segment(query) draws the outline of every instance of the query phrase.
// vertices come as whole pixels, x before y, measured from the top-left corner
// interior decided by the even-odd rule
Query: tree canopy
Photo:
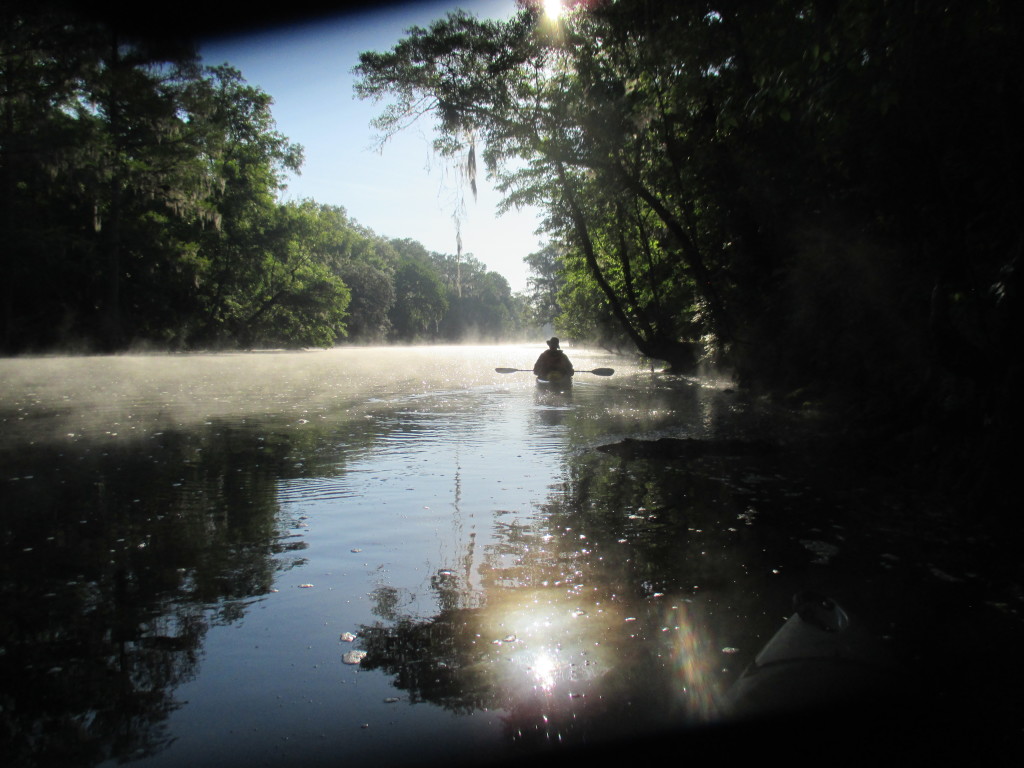
[[[1019,53],[1020,11],[1011,3],[993,2],[913,6],[889,3],[658,3],[641,0],[574,2],[557,21],[544,16],[539,3],[525,1],[510,21],[481,21],[461,11],[410,33],[392,51],[362,54],[356,90],[362,97],[387,100],[376,126],[387,136],[427,114],[435,123],[438,150],[470,160],[481,146],[485,165],[506,193],[506,204],[539,203],[547,213],[546,230],[561,247],[569,294],[591,289],[640,351],[688,371],[702,351],[727,360],[743,374],[802,381],[869,380],[891,368],[885,361],[919,355],[930,338],[947,348],[991,357],[1000,332],[988,333],[1007,310],[1019,247],[1019,198],[1005,171],[1020,165],[1019,126],[1006,107],[1021,96]]]
[[[45,3],[32,10],[4,12],[0,37],[0,188],[3,287],[0,291],[0,349],[8,352],[55,349],[119,350],[140,345],[162,349],[330,346],[343,340],[361,343],[422,340],[458,340],[473,332],[496,341],[519,332],[522,318],[507,283],[475,260],[456,259],[463,275],[456,283],[444,278],[451,257],[396,243],[357,224],[342,208],[309,201],[281,203],[286,174],[302,169],[302,149],[277,131],[270,97],[229,66],[204,66],[193,45],[121,34],[115,27],[75,15],[66,7]]]

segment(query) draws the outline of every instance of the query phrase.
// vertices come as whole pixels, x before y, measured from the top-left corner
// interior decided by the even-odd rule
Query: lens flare
[[[712,668],[712,654],[698,624],[692,618],[684,605],[678,605],[672,618],[676,628],[676,635],[672,653],[677,681],[677,690],[685,698],[690,716],[699,722],[707,722],[719,718],[721,710],[721,696]]]

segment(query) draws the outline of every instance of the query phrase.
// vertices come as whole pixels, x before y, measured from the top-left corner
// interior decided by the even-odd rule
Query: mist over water
[[[151,426],[186,425],[212,418],[240,419],[249,416],[316,412],[322,414],[398,392],[417,394],[448,388],[457,390],[499,380],[493,369],[493,347],[384,347],[321,351],[172,355],[143,355],[17,358],[0,360],[0,392],[4,393],[5,427],[30,426],[45,435],[48,420],[56,427],[79,427],[88,431],[126,426],[125,436]],[[443,359],[444,350],[461,349],[456,360]],[[509,347],[509,354],[529,354],[529,349]]]
[[[525,346],[338,349],[320,352],[8,359],[0,361],[0,505],[3,530],[0,584],[8,610],[2,628],[3,711],[14,761],[93,765],[129,760],[145,765],[335,764],[339,759],[420,762],[516,754],[718,719],[721,694],[788,614],[790,594],[809,580],[830,580],[832,563],[849,553],[878,563],[878,554],[829,524],[819,490],[793,480],[772,456],[697,455],[677,462],[605,451],[626,438],[695,438],[711,446],[772,435],[772,421],[719,382],[659,375],[597,350],[568,349],[576,368],[614,367],[610,379],[580,373],[568,392],[537,388],[530,373],[497,374],[494,367],[530,368],[539,349]],[[789,529],[773,529],[785,513]]]

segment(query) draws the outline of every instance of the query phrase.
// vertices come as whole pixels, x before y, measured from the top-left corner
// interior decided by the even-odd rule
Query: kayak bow
[[[857,622],[852,622],[844,610],[831,598],[812,592],[801,592],[794,596],[794,613],[770,640],[731,688],[726,698],[726,713],[734,718],[747,719],[798,711],[813,711],[822,707],[835,706],[875,694],[893,679],[893,662],[885,646]]]

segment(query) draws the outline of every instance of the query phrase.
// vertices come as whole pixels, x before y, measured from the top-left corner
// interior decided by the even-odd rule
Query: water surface
[[[628,438],[677,437],[713,441],[800,440],[719,381],[666,377],[596,350],[570,350],[576,368],[615,367],[611,379],[581,374],[569,393],[538,389],[528,373],[497,375],[494,366],[531,367],[535,347],[366,348],[253,354],[40,358],[0,361],[0,507],[3,511],[3,712],[15,760],[85,765],[127,760],[139,766],[301,764],[377,760],[390,764],[515,755],[718,719],[721,694],[788,615],[791,592],[809,585],[849,593],[852,573],[860,587],[917,563],[835,518],[836,498],[771,454],[735,456],[726,451],[672,461],[600,450]]]

